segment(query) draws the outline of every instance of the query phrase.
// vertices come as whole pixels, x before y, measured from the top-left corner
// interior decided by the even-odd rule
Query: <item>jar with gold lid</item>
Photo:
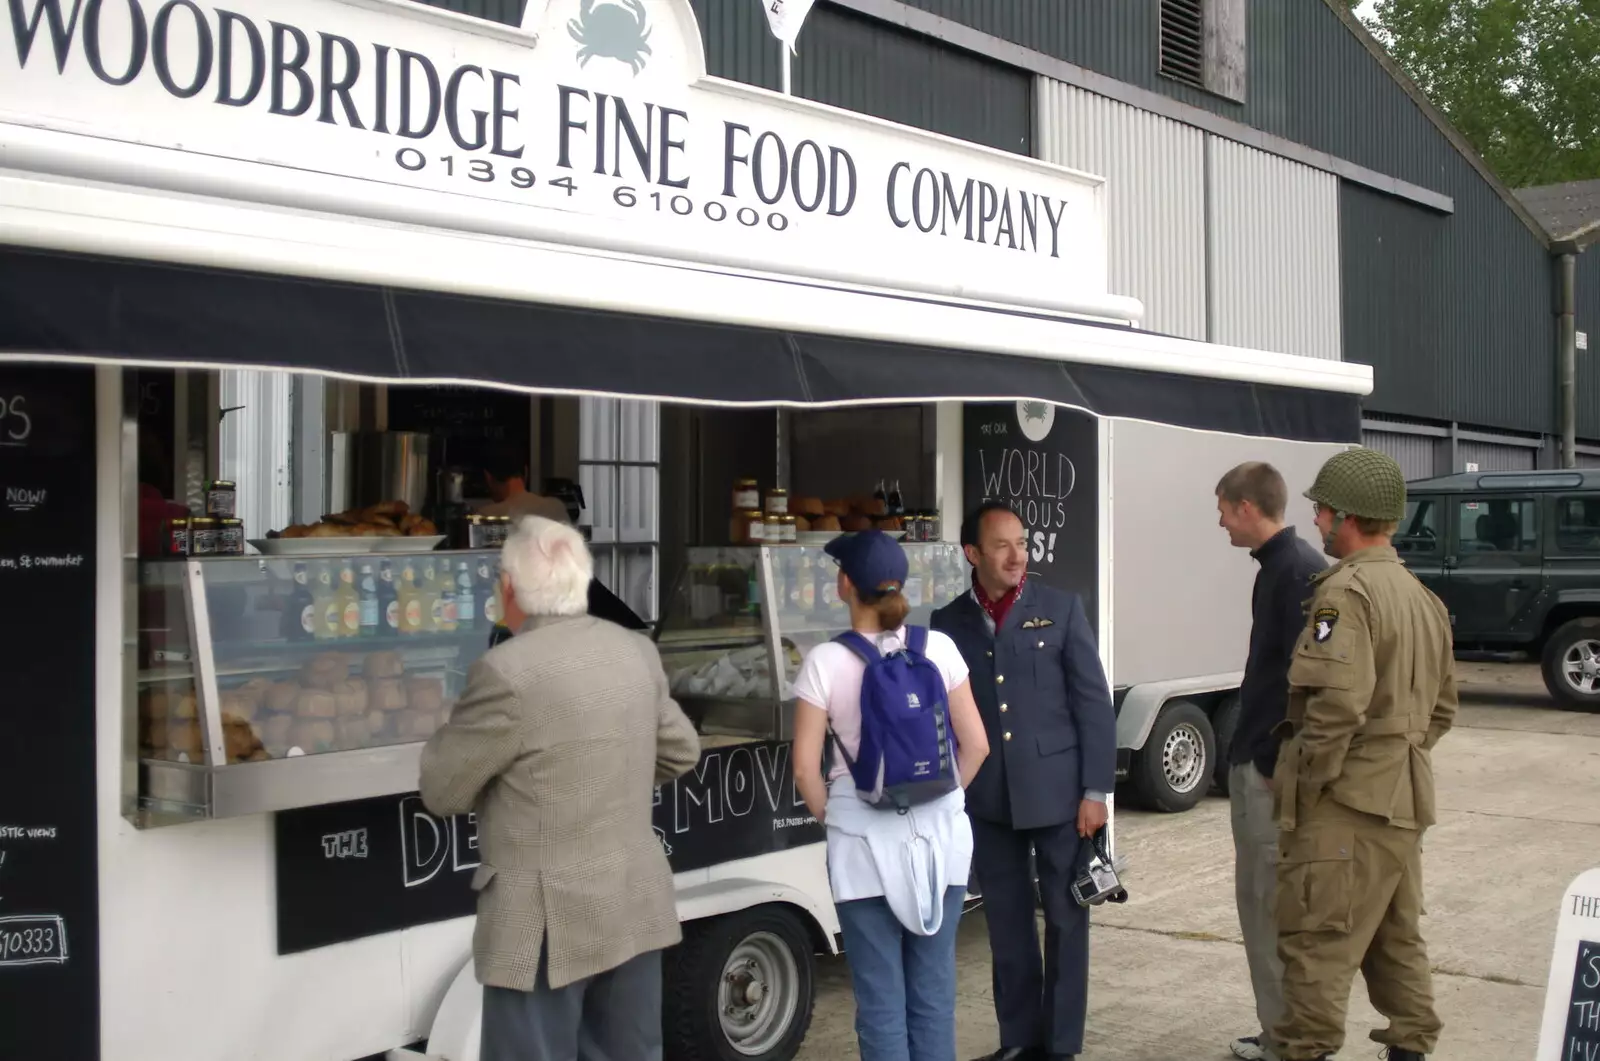
[[[752,544],[766,544],[767,540],[765,517],[759,509],[753,509],[743,514],[747,525],[747,543]]]
[[[797,540],[797,518],[793,515],[784,515],[779,518],[779,543],[784,544],[795,544]]]
[[[769,515],[776,515],[780,516],[789,514],[789,495],[787,489],[775,487],[768,490],[766,496],[765,512]]]
[[[760,509],[761,505],[761,499],[758,481],[752,478],[744,478],[736,481],[734,486],[732,500],[732,508],[737,515]]]

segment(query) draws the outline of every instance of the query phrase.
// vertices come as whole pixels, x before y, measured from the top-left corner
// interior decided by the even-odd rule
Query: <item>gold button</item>
[[[1010,740],[1012,735],[1009,731],[1005,731],[1002,738],[1006,741]]]
[[[997,684],[1003,684],[1005,679],[1003,674],[997,676],[996,680]]]
[[[999,705],[999,712],[1004,713],[1008,711],[1008,705],[1004,703]]]

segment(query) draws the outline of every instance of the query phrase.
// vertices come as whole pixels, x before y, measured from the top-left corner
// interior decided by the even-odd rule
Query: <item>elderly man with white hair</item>
[[[699,761],[699,736],[673,697],[655,646],[644,635],[586,614],[593,561],[579,532],[541,516],[525,518],[503,549],[503,598],[513,636],[475,662],[449,721],[429,740],[422,754],[420,788],[427,809],[442,816],[476,811],[482,861],[471,882],[479,897],[473,949],[476,977],[484,987],[481,1061],[569,1061],[573,1058],[660,1059],[661,950],[680,941],[672,874],[652,826],[653,788],[685,773]]]

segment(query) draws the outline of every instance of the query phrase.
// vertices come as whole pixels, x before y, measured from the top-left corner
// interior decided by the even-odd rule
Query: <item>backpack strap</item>
[[[906,628],[906,643],[909,650],[919,656],[925,656],[928,640],[928,628],[909,624]]]

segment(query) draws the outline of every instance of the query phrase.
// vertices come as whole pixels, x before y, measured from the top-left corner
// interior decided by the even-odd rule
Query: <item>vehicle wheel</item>
[[[684,925],[684,942],[664,956],[663,1010],[664,1054],[674,1061],[790,1061],[798,1051],[811,1022],[815,993],[812,940],[799,916],[784,906],[767,905]]]
[[[1212,717],[1213,728],[1216,740],[1216,754],[1214,758],[1214,782],[1220,794],[1226,796],[1229,792],[1228,784],[1229,772],[1228,752],[1238,725],[1241,711],[1241,702],[1238,693],[1223,700]]]
[[[1592,711],[1600,711],[1600,618],[1580,618],[1565,623],[1552,634],[1542,653],[1541,670],[1546,687],[1554,699],[1563,706]]]
[[[1156,719],[1143,748],[1136,752],[1130,772],[1138,802],[1148,809],[1170,814],[1189,810],[1206,794],[1212,779],[1212,765],[1216,760],[1216,740],[1209,719],[1197,705],[1185,700],[1175,700],[1164,705]]]

